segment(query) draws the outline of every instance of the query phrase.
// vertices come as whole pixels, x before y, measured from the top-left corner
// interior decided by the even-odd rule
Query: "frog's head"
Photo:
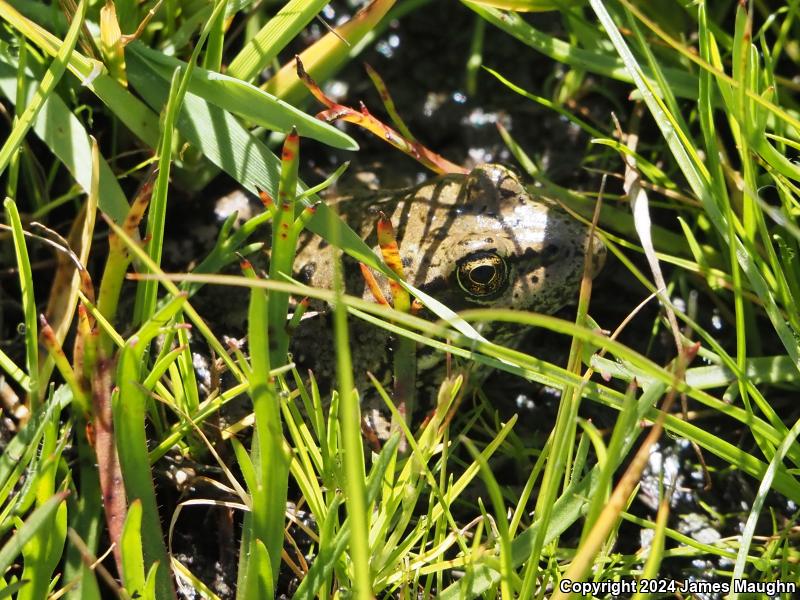
[[[587,227],[566,213],[550,200],[531,194],[512,171],[500,165],[484,164],[475,168],[463,179],[447,234],[441,237],[436,251],[438,267],[421,287],[455,308],[486,307],[511,308],[551,313],[576,299],[577,291],[584,269],[584,257],[588,246],[593,276],[601,269],[605,259],[605,247],[598,237],[590,235]]]

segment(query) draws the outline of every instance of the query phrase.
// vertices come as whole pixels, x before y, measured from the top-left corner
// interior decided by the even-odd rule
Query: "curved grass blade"
[[[38,323],[33,285],[33,277],[23,229],[16,203],[11,198],[6,198],[4,202],[5,213],[12,231],[12,236],[19,278],[22,300],[22,307],[24,318],[24,327],[26,362],[26,369],[30,384],[30,408],[35,409],[39,402],[39,386]]]
[[[489,22],[532,48],[556,61],[581,69],[622,81],[631,82],[633,78],[619,57],[577,47],[534,28],[518,14],[487,7],[468,0],[462,0],[462,3],[480,15]],[[696,98],[697,79],[685,71],[672,68],[664,68],[664,74],[674,94],[684,98]]]
[[[311,76],[319,82],[324,82],[336,73],[359,48],[359,42],[371,33],[379,24],[391,7],[395,4],[395,0],[373,0],[347,22],[328,33],[300,54],[301,61],[306,65]],[[291,103],[296,103],[302,100],[308,93],[295,71],[294,61],[289,61],[265,84],[264,89],[268,92]]]
[[[13,154],[17,152],[24,137],[32,125],[44,103],[53,91],[65,72],[67,63],[77,42],[86,13],[87,1],[81,0],[64,41],[44,76],[33,97],[27,105],[25,110],[15,123],[11,132],[0,149],[0,175],[5,170]]]
[[[86,194],[90,193],[92,184],[92,142],[84,127],[57,94],[51,94],[33,123],[32,128],[34,132],[64,165]],[[122,222],[128,210],[128,203],[117,179],[105,159],[101,155],[99,167],[99,208],[108,214],[117,222]],[[12,102],[17,102],[16,65],[8,56],[0,54],[0,91]],[[25,101],[26,105],[33,99],[38,79],[29,73],[25,73],[27,94]]]
[[[287,133],[294,125],[301,136],[315,139],[336,148],[348,150],[358,150],[358,144],[348,135],[245,81],[223,74],[195,67],[189,85],[189,91],[225,111],[238,115],[248,121],[272,130]],[[187,64],[149,48],[138,42],[128,45],[129,76],[137,90],[142,91],[136,84],[130,71],[134,69],[146,69],[157,76],[161,88],[166,87],[175,68],[186,68]]]
[[[0,550],[0,572],[5,572],[25,545],[39,533],[41,528],[51,523],[54,515],[67,497],[68,492],[63,491],[55,494],[35,510],[31,514]]]

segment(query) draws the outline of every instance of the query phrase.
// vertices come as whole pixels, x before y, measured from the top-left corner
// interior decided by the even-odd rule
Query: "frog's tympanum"
[[[484,307],[510,308],[551,313],[576,300],[588,246],[593,275],[601,269],[605,258],[605,246],[597,237],[590,236],[587,227],[567,214],[553,202],[529,192],[514,173],[497,164],[482,164],[467,174],[450,174],[432,180],[418,187],[396,193],[376,193],[367,199],[351,198],[336,201],[336,208],[349,225],[381,256],[375,239],[379,211],[390,217],[394,228],[407,281],[455,310]],[[302,238],[295,263],[299,279],[315,287],[333,287],[332,248],[319,237],[308,234]],[[387,335],[373,327],[352,332],[356,337],[352,345],[356,365],[361,348],[375,360],[376,353],[385,353]],[[345,261],[348,293],[371,298],[359,269]],[[302,361],[305,354],[313,355],[322,352],[312,337],[301,335],[294,345],[295,357]],[[391,297],[387,285],[384,291],[387,298]]]

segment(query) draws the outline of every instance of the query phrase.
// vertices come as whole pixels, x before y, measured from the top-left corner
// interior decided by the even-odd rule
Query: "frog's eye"
[[[501,294],[505,290],[508,280],[508,268],[505,260],[494,251],[480,251],[468,255],[457,262],[456,271],[456,278],[460,288],[472,297],[484,299]]]

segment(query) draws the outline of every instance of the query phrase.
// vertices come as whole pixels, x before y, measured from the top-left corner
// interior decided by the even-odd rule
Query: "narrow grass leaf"
[[[327,4],[328,0],[290,0],[250,39],[229,64],[226,72],[231,77],[246,81],[251,81],[278,56],[279,52],[284,49],[291,40],[299,34],[302,30]]]
[[[129,339],[121,352],[117,369],[117,381],[119,392],[112,397],[112,404],[118,454],[126,491],[130,502],[141,498],[142,508],[143,553],[146,568],[150,569],[154,563],[169,565],[149,464],[147,440],[145,429],[145,415],[148,396],[141,386],[142,361],[145,350],[151,341],[185,304],[185,296],[177,296],[171,300],[140,328],[136,335]],[[159,598],[169,598],[174,596],[168,569],[162,568],[157,571],[157,588]]]
[[[33,124],[33,131],[64,165],[86,194],[91,193],[92,171],[92,146],[90,138],[82,124],[57,94],[51,93]],[[114,174],[105,159],[101,157],[99,169],[99,192],[98,207],[119,223],[123,220],[128,210],[128,203]],[[7,56],[0,54],[0,91],[13,102],[17,102],[16,76],[14,66]],[[31,101],[35,92],[37,79],[26,72],[27,86],[26,104]]]
[[[34,97],[28,102],[24,111],[15,122],[13,128],[0,149],[0,174],[5,171],[13,154],[17,152],[25,136],[35,120],[44,103],[53,91],[60,80],[66,69],[66,65],[73,51],[83,24],[87,6],[87,0],[81,0],[74,15],[66,37],[51,65],[45,74],[36,90]]]
[[[346,64],[354,48],[358,48],[358,43],[374,29],[394,4],[396,0],[375,0],[362,9],[347,22],[325,35],[300,54],[300,59],[317,82],[324,82]],[[307,96],[308,92],[296,73],[294,61],[289,61],[265,84],[264,89],[269,93],[294,105]]]
[[[620,59],[615,56],[577,47],[534,28],[518,14],[487,7],[468,0],[462,0],[463,4],[480,15],[490,23],[551,59],[581,69],[622,81],[632,81],[631,76]],[[696,95],[696,79],[685,71],[677,69],[664,69],[666,78],[673,92],[679,97],[692,98]]]
[[[189,86],[189,91],[225,111],[239,116],[250,122],[260,125],[267,129],[287,133],[294,125],[302,136],[318,140],[333,147],[348,150],[358,150],[358,145],[350,136],[260,89],[244,81],[222,74],[195,67]],[[187,68],[185,63],[148,48],[140,43],[136,42],[129,45],[127,49],[129,56],[135,55],[137,60],[130,60],[129,71],[135,69],[146,69],[157,76],[161,80],[156,84],[162,87],[167,85],[172,71],[176,68]],[[129,76],[136,87],[136,81],[132,75]]]
[[[0,571],[5,572],[22,550],[22,548],[36,536],[41,534],[41,530],[52,523],[52,519],[56,512],[62,505],[69,492],[62,491],[55,494],[32,512],[24,522],[0,549]]]
[[[755,497],[750,513],[743,529],[738,552],[731,580],[731,589],[735,589],[734,581],[743,579],[745,565],[761,510],[773,485],[774,478],[788,450],[800,434],[800,419],[789,431],[785,438],[777,449],[764,474]],[[738,593],[734,592],[731,599],[738,599]]]
[[[296,129],[292,128],[284,142],[281,159],[281,173],[278,191],[278,201],[272,225],[272,250],[270,254],[269,277],[274,280],[292,275],[298,232],[295,227],[299,157],[299,137]],[[286,362],[289,343],[289,337],[286,324],[289,307],[289,295],[278,292],[273,292],[269,294],[268,317],[270,352],[270,364],[282,364]]]
[[[661,131],[663,136],[694,193],[701,201],[706,213],[723,239],[728,239],[731,246],[731,251],[736,257],[742,269],[746,274],[754,290],[763,302],[767,314],[775,330],[795,364],[800,371],[800,349],[796,341],[796,334],[785,321],[764,278],[753,261],[747,249],[738,238],[730,239],[728,225],[713,196],[709,184],[709,174],[689,142],[685,133],[677,129],[677,125],[665,111],[652,89],[618,29],[600,0],[590,0],[590,4],[597,15],[629,72]]]
[[[11,229],[21,293],[21,298],[24,321],[24,330],[26,365],[30,390],[30,408],[35,409],[39,402],[39,385],[38,322],[36,304],[33,286],[33,277],[23,229],[19,213],[15,202],[7,197],[4,202],[6,217]]]
[[[343,451],[343,480],[340,484],[345,493],[347,514],[352,530],[349,542],[350,558],[353,571],[353,594],[359,600],[368,600],[373,594],[370,569],[369,530],[369,515],[365,485],[365,460],[361,437],[360,424],[361,420],[358,395],[354,385],[347,320],[347,309],[340,299],[344,291],[343,270],[340,256],[336,256],[334,267],[334,293],[337,300],[334,304],[333,316],[336,359],[336,377],[341,404],[338,416],[341,424]]]
[[[161,261],[165,231],[165,226],[172,158],[175,120],[183,98],[179,83],[181,74],[177,69],[173,74],[169,96],[163,122],[158,152],[158,170],[148,213],[146,233],[147,242],[146,250],[149,257],[157,266]],[[149,319],[156,309],[156,304],[158,285],[156,281],[139,282],[134,309],[134,322],[140,324]]]
[[[256,485],[251,491],[253,502],[251,517],[252,528],[251,537],[251,557],[248,571],[250,575],[257,573],[257,581],[263,582],[268,572],[270,580],[280,570],[288,482],[289,458],[285,451],[279,398],[274,377],[270,377],[270,353],[268,296],[263,289],[252,289],[248,314],[248,333],[252,373],[250,377],[249,393],[252,399],[255,418],[255,436],[252,453],[256,476]],[[253,564],[253,558],[269,558],[267,565]],[[251,577],[248,587],[252,586],[255,582]]]

